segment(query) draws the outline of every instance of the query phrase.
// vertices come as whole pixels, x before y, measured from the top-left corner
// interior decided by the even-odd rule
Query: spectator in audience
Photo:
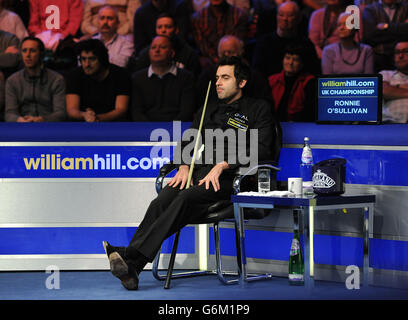
[[[0,121],[4,120],[5,91],[5,81],[8,75],[16,71],[18,65],[20,61],[19,50],[19,42],[18,38],[14,35],[8,32],[0,30]]]
[[[227,0],[227,1],[230,5],[238,8],[242,10],[247,14],[249,14],[251,7],[251,1],[249,0]]]
[[[337,31],[340,41],[324,47],[322,55],[322,74],[369,74],[374,73],[374,56],[372,48],[370,46],[355,41],[355,34],[359,31],[356,29],[351,29],[347,27],[346,22],[351,15],[350,13],[343,13],[338,17]]]
[[[393,50],[396,42],[408,40],[408,4],[405,2],[400,2],[396,0],[383,0],[378,2],[367,5],[363,13],[363,42],[368,44],[373,48],[375,55],[375,72],[382,70],[393,68]]]
[[[133,18],[136,11],[141,5],[141,0],[86,0],[84,6],[84,12],[82,21],[81,26],[81,30],[84,35],[88,35],[92,36],[99,31],[99,16],[98,14],[101,8],[108,5],[115,8],[117,12],[118,24],[117,29],[117,33],[123,36],[130,35],[129,40],[133,39],[131,37],[133,30]]]
[[[156,34],[156,21],[159,15],[166,12],[172,16],[176,22],[179,30],[178,35],[183,39],[187,40],[187,36],[191,31],[191,25],[189,11],[187,3],[183,0],[149,0],[141,6],[136,12],[134,16],[134,26],[133,30],[135,54],[138,55],[143,48],[150,45],[152,40]]]
[[[293,44],[286,48],[283,60],[283,69],[280,73],[269,76],[269,86],[270,86],[276,114],[279,120],[283,122],[289,121],[306,122],[314,121],[315,113],[315,76],[304,71],[304,64],[306,60],[302,46],[298,44]]]
[[[248,34],[248,15],[242,10],[227,3],[227,0],[210,0],[210,4],[194,14],[192,22],[193,26],[193,33],[196,44],[200,52],[200,62],[203,69],[212,64],[216,64],[218,60],[217,47],[219,41],[225,34],[234,35],[246,42]]]
[[[246,96],[257,98],[270,98],[270,90],[267,79],[264,75],[251,68],[249,78],[243,90]],[[205,100],[205,98],[209,82],[212,81],[212,84],[209,97],[211,100],[217,98],[217,93],[215,87],[216,66],[204,69],[197,82],[197,98],[198,105],[202,105]],[[218,56],[220,59],[224,57],[237,56],[242,58],[244,54],[244,42],[236,36],[230,35],[226,35],[220,39],[218,46]],[[243,62],[247,62],[243,58]]]
[[[4,0],[0,0],[0,30],[6,31],[15,35],[21,40],[25,37],[29,35],[20,17],[15,13],[4,8],[3,4]]]
[[[6,9],[11,9],[13,3],[8,0],[0,0],[0,121],[4,121],[5,91],[5,82],[8,75],[14,72],[20,60],[19,57],[19,41],[28,34],[19,16]],[[25,29],[25,34],[21,31]]]
[[[30,20],[28,28],[30,34],[35,36],[41,39],[45,45],[46,49],[49,49],[55,51],[60,41],[70,35],[75,37],[79,29],[83,14],[83,0],[30,0]]]
[[[408,123],[408,41],[401,41],[396,44],[394,51],[395,70],[384,70],[379,73],[383,75],[383,122],[398,123]]]
[[[172,16],[166,13],[161,13],[157,19],[156,24],[156,35],[163,35],[171,38],[173,47],[175,52],[174,61],[178,68],[184,68],[192,72],[197,77],[201,71],[198,55],[196,52],[185,40],[178,36],[179,31],[176,22]],[[133,71],[137,71],[149,67],[150,63],[149,55],[150,45],[142,50],[137,58],[133,59],[130,69]]]
[[[20,41],[15,35],[0,29],[0,70],[6,72],[10,70],[15,71],[20,61],[19,51]]]
[[[4,115],[5,97],[5,77],[2,71],[0,71],[0,121],[4,121]]]
[[[227,2],[231,5],[239,8],[244,11],[248,14],[250,12],[251,8],[252,0],[227,0]],[[192,3],[190,4],[191,8],[190,11],[192,14],[199,11],[209,4],[211,0],[189,0],[186,2],[188,2]]]
[[[282,68],[282,63],[285,49],[289,44],[298,43],[302,44],[308,60],[304,62],[306,70],[314,75],[320,72],[320,61],[318,60],[314,46],[308,38],[298,33],[300,18],[298,5],[295,2],[289,1],[281,4],[279,7],[277,15],[277,30],[258,39],[257,42],[254,53],[253,62],[253,67],[263,74],[267,77],[273,74],[281,72]]]
[[[254,13],[257,17],[256,30],[256,38],[260,37],[271,32],[275,31],[277,27],[277,13],[278,7],[284,2],[288,2],[285,0],[254,0]],[[305,36],[308,36],[308,17],[300,10],[300,20],[298,29],[298,33],[300,33]],[[296,0],[297,5],[301,8],[302,4],[302,1]]]
[[[27,37],[22,40],[21,47],[21,52],[24,68],[10,76],[6,82],[5,101],[6,99],[5,116],[5,120],[9,122],[32,122],[55,121],[61,121],[65,119],[65,82],[63,76],[43,66],[42,60],[45,50],[44,45],[40,39],[33,37]]]
[[[328,5],[328,1],[326,0],[301,0],[302,5],[304,13],[308,15],[310,18],[310,16],[313,12],[314,11],[321,9]],[[360,6],[361,4],[370,2],[379,1],[377,0],[345,0],[345,6],[354,5]]]
[[[25,28],[27,28],[28,27],[30,14],[29,3],[30,0],[1,0],[3,4],[4,8],[5,8],[16,13],[21,19],[23,23]]]
[[[66,99],[67,111],[69,118],[73,120],[90,122],[105,121],[118,121],[126,119],[130,97],[130,77],[125,69],[110,63],[107,49],[100,40],[94,39],[90,39],[79,42],[78,47],[78,51],[80,58],[81,66],[76,69],[68,76],[67,83],[67,92]]]
[[[132,76],[132,108],[131,112],[133,121],[171,121],[175,120],[186,121],[192,121],[195,110],[194,77],[192,73],[184,69],[177,68],[173,62],[174,50],[171,44],[171,40],[166,36],[157,36],[153,39],[149,52],[151,65],[149,67],[136,72]]]
[[[322,51],[325,46],[329,44],[334,43],[339,41],[337,30],[337,20],[340,13],[344,12],[346,7],[344,0],[328,0],[326,6],[313,12],[310,18],[309,25],[309,37],[312,42],[315,46],[316,52],[320,60],[322,56]]]
[[[129,59],[133,52],[133,43],[123,36],[117,33],[118,27],[119,22],[117,13],[116,8],[109,6],[105,6],[100,9],[98,16],[98,23],[99,33],[94,36],[93,38],[101,40],[105,46],[108,50],[109,58],[109,62],[117,65],[121,67],[126,67]]]
[[[209,4],[209,0],[189,0],[185,1],[187,2],[189,9],[190,15],[194,14],[194,13],[199,11],[203,8]]]
[[[303,0],[302,2],[309,8],[314,11],[322,8],[327,4],[327,0]]]

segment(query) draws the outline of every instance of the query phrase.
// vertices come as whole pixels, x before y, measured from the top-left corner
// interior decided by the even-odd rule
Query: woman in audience
[[[355,36],[358,30],[354,28],[351,29],[347,27],[347,19],[352,15],[349,13],[343,13],[338,17],[337,31],[340,41],[324,47],[322,55],[322,74],[367,74],[374,73],[374,57],[372,48],[368,45],[355,41]]]
[[[283,122],[290,121],[307,122],[314,121],[315,113],[315,76],[304,71],[304,61],[307,61],[303,48],[300,44],[294,44],[286,47],[283,62],[283,69],[280,73],[272,75],[268,78],[272,97],[274,104],[274,108],[279,121]]]

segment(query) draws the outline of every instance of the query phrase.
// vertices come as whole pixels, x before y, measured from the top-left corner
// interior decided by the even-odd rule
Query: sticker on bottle
[[[304,277],[303,274],[289,274],[288,276],[289,280],[294,281],[304,281]]]
[[[299,254],[300,250],[300,244],[299,240],[295,239],[294,240],[293,238],[291,247],[290,252],[290,256],[294,256],[298,254]]]
[[[312,164],[313,160],[313,158],[312,153],[310,149],[303,149],[301,158],[301,162],[305,164]]]

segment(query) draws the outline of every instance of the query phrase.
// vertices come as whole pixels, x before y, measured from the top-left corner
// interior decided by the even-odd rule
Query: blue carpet
[[[140,278],[139,291],[128,291],[123,288],[119,280],[108,271],[61,271],[59,275],[59,289],[47,289],[46,284],[47,279],[51,275],[44,272],[0,272],[0,300],[292,300],[296,299],[301,300],[395,300],[408,299],[408,290],[367,286],[362,286],[357,290],[348,290],[343,283],[316,281],[314,288],[308,290],[304,287],[297,287],[289,286],[286,278],[274,278],[270,280],[248,283],[243,286],[237,285],[223,286],[215,276],[206,276],[184,279],[177,279],[172,281],[172,286],[170,290],[163,289],[163,282],[155,280],[150,271],[142,271]]]

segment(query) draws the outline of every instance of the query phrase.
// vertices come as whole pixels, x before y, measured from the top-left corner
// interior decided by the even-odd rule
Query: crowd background
[[[217,0],[0,0],[0,120],[5,121],[31,122],[48,121],[191,121],[195,113],[203,103],[209,80],[215,85],[216,65],[221,56],[240,55],[252,68],[251,78],[245,89],[246,95],[267,99],[271,108],[280,121],[314,121],[316,102],[316,76],[320,74],[365,74],[382,73],[384,81],[383,120],[390,123],[406,123],[408,119],[408,2],[404,0],[355,0]],[[357,6],[359,15],[358,29],[347,28],[347,21],[356,22],[346,9],[350,5]],[[214,86],[209,97],[216,99]]]

